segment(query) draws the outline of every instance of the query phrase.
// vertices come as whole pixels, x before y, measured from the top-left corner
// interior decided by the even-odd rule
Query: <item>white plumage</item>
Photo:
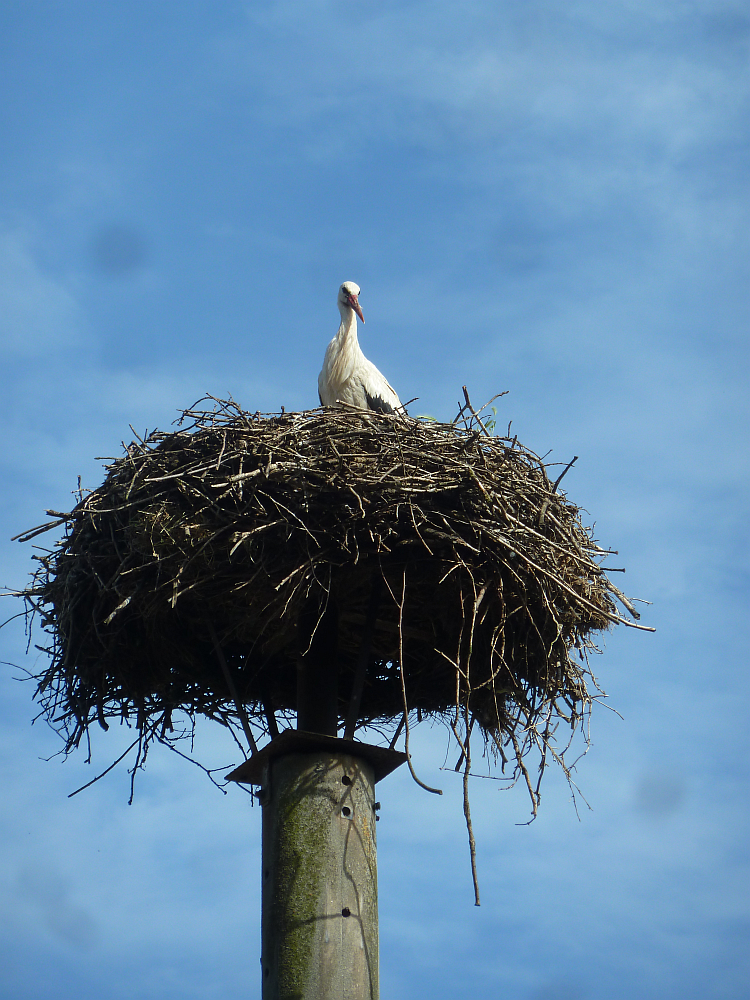
[[[319,398],[322,405],[328,406],[343,402],[362,408],[384,412],[403,411],[399,397],[379,370],[363,354],[359,346],[357,335],[357,316],[365,323],[358,299],[360,288],[353,282],[346,281],[340,286],[338,297],[338,305],[341,316],[341,323],[338,332],[328,345],[318,381]]]

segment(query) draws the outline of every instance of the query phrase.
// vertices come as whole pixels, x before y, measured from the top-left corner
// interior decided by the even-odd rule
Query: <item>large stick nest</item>
[[[342,408],[273,415],[248,414],[231,402],[216,401],[215,410],[187,410],[174,433],[153,432],[108,465],[105,481],[58,520],[26,534],[24,539],[65,522],[65,535],[54,550],[42,556],[32,584],[22,595],[51,638],[49,665],[37,678],[37,698],[72,750],[95,720],[105,729],[113,718],[131,721],[146,739],[164,739],[178,711],[213,718],[236,731],[270,732],[295,709],[298,662],[324,609],[336,607],[338,622],[339,716],[345,719],[366,634],[366,675],[356,724],[397,723],[412,712],[449,721],[460,745],[478,727],[504,761],[508,747],[517,772],[530,745],[558,755],[552,735],[560,720],[575,729],[599,692],[586,660],[598,633],[622,619],[614,599],[636,614],[602,569],[603,550],[582,523],[579,510],[557,491],[542,460],[512,439],[489,435],[477,417],[446,424]]]

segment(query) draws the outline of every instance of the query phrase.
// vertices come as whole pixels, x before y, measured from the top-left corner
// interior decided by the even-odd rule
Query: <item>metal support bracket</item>
[[[352,740],[289,729],[282,732],[242,764],[226,775],[226,780],[259,785],[263,784],[264,769],[276,758],[290,754],[325,752],[332,755],[341,754],[358,757],[365,760],[373,767],[375,782],[379,781],[407,761],[406,753]]]

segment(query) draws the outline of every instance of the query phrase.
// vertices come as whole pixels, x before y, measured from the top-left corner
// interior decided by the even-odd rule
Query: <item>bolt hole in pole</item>
[[[348,775],[344,775],[341,780],[342,780],[342,784],[346,786],[350,786],[352,784],[352,780]]]
[[[346,918],[350,916],[351,915],[351,911],[349,907],[343,907],[341,913],[342,911],[342,916]]]
[[[347,818],[351,817],[351,810],[348,806],[344,806],[341,811],[343,816]]]

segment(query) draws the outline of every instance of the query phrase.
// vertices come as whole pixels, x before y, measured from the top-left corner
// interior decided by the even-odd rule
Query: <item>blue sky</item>
[[[423,793],[400,771],[378,786],[382,997],[477,995],[522,1000],[739,1000],[748,990],[748,522],[748,10],[733,0],[415,2],[47,2],[6,0],[0,13],[0,339],[6,400],[1,412],[0,584],[24,585],[33,550],[8,538],[70,504],[78,475],[92,488],[103,478],[98,456],[116,454],[131,430],[167,429],[179,410],[209,391],[263,411],[312,407],[324,348],[337,328],[336,291],[345,278],[362,286],[362,346],[415,411],[450,420],[466,383],[475,402],[509,389],[497,412],[526,445],[559,461],[581,456],[565,481],[569,497],[590,512],[600,539],[619,550],[627,593],[653,602],[643,616],[657,633],[611,632],[594,667],[620,717],[601,706],[593,715],[592,748],[576,774],[588,802],[578,820],[562,775],[547,774],[539,819],[529,828],[525,793],[477,779],[472,794],[483,905],[474,909],[458,777],[440,769],[446,741],[441,730],[417,729],[415,755],[422,778],[445,789],[442,799]],[[124,769],[70,800],[66,796],[124,750],[127,733],[96,734],[93,762],[53,759],[59,740],[34,714],[30,688],[6,665],[0,673],[1,989],[12,998],[259,997],[259,811],[239,788],[223,796],[190,764],[154,750],[130,808]],[[197,757],[218,766],[237,762],[221,734],[206,725],[198,729]],[[35,669],[19,621],[0,631],[0,659]]]

